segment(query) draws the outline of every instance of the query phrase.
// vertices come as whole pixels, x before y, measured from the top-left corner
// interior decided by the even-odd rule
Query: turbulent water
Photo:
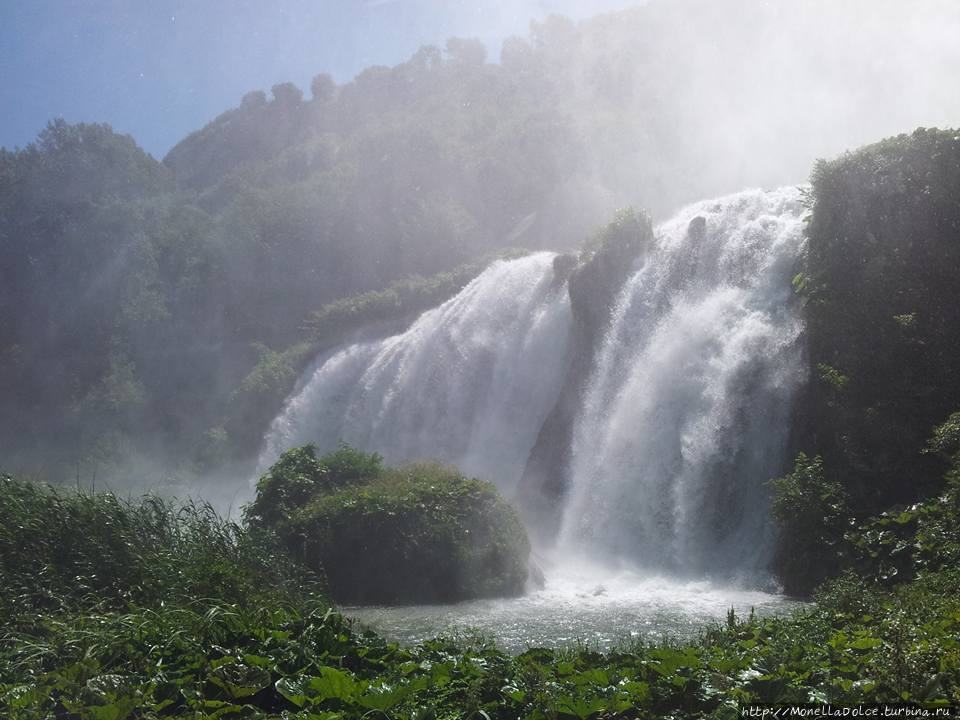
[[[578,643],[600,650],[622,647],[638,640],[653,643],[664,640],[692,640],[708,625],[724,622],[727,612],[732,608],[738,617],[781,615],[801,604],[777,594],[719,585],[701,579],[684,581],[625,570],[612,573],[588,567],[562,566],[548,572],[548,586],[519,598],[480,600],[456,604],[400,607],[348,607],[345,612],[389,639],[406,644],[414,644],[437,636],[476,633],[494,640],[508,652],[519,653],[530,647],[567,647]]]
[[[801,190],[787,188],[771,192],[751,191],[690,206],[656,229],[656,238],[623,286],[585,387],[574,428],[569,486],[553,556],[609,566],[607,572],[639,572],[644,577],[668,576],[684,584],[696,579],[757,581],[768,555],[766,481],[782,469],[791,400],[803,377],[798,338],[802,328],[790,282],[803,247]],[[383,454],[390,462],[432,457],[461,466],[467,473],[491,480],[512,496],[542,425],[569,378],[573,320],[566,287],[554,277],[552,253],[540,253],[516,260],[496,262],[450,301],[422,315],[403,334],[346,345],[318,359],[271,428],[260,464],[266,468],[284,448],[310,441],[330,450],[341,440]],[[537,596],[548,605],[576,595],[557,590],[557,584]]]
[[[493,481],[509,495],[522,474],[526,458],[564,380],[572,319],[566,288],[554,282],[552,253],[540,253],[516,260],[496,262],[455,297],[423,315],[403,334],[373,341],[351,344],[320,360],[301,389],[273,423],[260,464],[270,465],[284,448],[310,442],[331,450],[341,440],[354,446],[379,452],[390,462],[433,458],[455,464],[468,474]]]
[[[657,242],[622,290],[575,428],[571,487],[559,539],[564,552],[587,552],[603,558],[624,559],[648,570],[690,577],[752,575],[767,561],[765,481],[781,470],[792,395],[803,378],[798,337],[802,328],[790,282],[803,241],[801,191],[787,188],[773,192],[752,191],[688,207],[656,230]]]

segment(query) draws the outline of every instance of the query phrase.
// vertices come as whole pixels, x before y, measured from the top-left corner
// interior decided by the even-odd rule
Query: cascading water
[[[390,462],[432,458],[456,464],[465,472],[495,482],[504,492],[512,493],[540,427],[564,381],[572,319],[566,288],[554,281],[553,254],[539,253],[515,260],[496,262],[447,303],[422,315],[404,333],[378,340],[352,344],[320,359],[303,386],[273,422],[260,463],[265,468],[287,447],[314,441],[323,450],[333,449],[340,439],[357,447],[379,452]]]
[[[591,564],[623,565],[647,573],[691,577],[751,575],[763,567],[769,549],[765,481],[782,470],[791,399],[803,376],[798,337],[803,328],[789,282],[803,245],[801,190],[788,188],[770,192],[750,191],[688,207],[657,229],[656,237],[621,290],[601,346],[592,350],[593,364],[574,423],[569,479],[560,528],[554,528],[559,557],[585,556]],[[423,315],[399,335],[344,346],[320,358],[270,429],[260,464],[265,469],[284,448],[312,441],[327,451],[343,440],[359,448],[381,452],[390,463],[429,457],[456,464],[467,473],[490,480],[511,496],[543,423],[569,378],[573,320],[567,289],[554,276],[552,253],[539,253],[516,260],[496,262],[455,297]]]
[[[803,376],[798,337],[803,327],[792,296],[790,279],[803,244],[801,190],[787,188],[772,192],[750,191],[688,207],[657,229],[656,242],[622,290],[583,399],[583,407],[575,425],[569,490],[558,545],[564,553],[586,553],[592,560],[625,561],[648,572],[697,577],[743,575],[761,569],[766,561],[767,494],[763,482],[782,470],[791,399]]]
[[[493,481],[512,496],[540,432],[564,388],[577,388],[567,488],[555,552],[547,557],[547,587],[521,598],[442,606],[349,609],[349,613],[395,639],[412,642],[467,626],[479,627],[517,651],[529,645],[564,645],[578,639],[605,649],[625,637],[684,636],[733,607],[739,612],[780,613],[794,606],[789,598],[758,591],[768,550],[766,479],[782,471],[792,395],[803,379],[799,334],[803,328],[789,282],[803,247],[801,190],[785,189],[768,193],[752,191],[688,207],[658,229],[650,247],[620,291],[603,342],[585,357],[594,364],[572,363],[577,336],[567,288],[554,276],[554,256],[546,253],[495,263],[450,301],[424,314],[400,335],[343,346],[319,358],[272,427],[260,463],[265,468],[287,447],[312,441],[328,451],[341,439],[394,461],[431,457],[457,464],[468,473]]]

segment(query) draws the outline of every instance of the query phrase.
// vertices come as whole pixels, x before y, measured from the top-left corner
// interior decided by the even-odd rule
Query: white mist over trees
[[[903,3],[895,0],[839,2],[824,0],[789,2],[674,0],[649,4],[576,24],[554,17],[535,27],[526,42],[514,38],[503,45],[502,64],[520,70],[539,62],[552,76],[557,99],[575,129],[572,134],[585,151],[579,172],[590,174],[607,216],[611,207],[637,203],[662,218],[684,203],[753,186],[773,186],[804,181],[814,160],[881,137],[921,126],[955,124],[960,116],[960,100],[950,89],[960,58],[960,7],[950,2]]]
[[[257,451],[239,438],[264,431],[260,420],[230,420],[245,398],[241,383],[256,367],[261,377],[296,374],[280,351],[308,338],[302,327],[311,310],[355,293],[376,290],[407,276],[445,271],[507,246],[556,250],[576,247],[620,206],[643,207],[661,220],[685,203],[750,186],[803,182],[815,158],[915,126],[960,123],[960,97],[952,91],[960,56],[960,7],[950,2],[796,2],[659,0],[576,23],[555,15],[532,23],[529,34],[505,41],[498,59],[477,40],[453,39],[442,48],[425,47],[397,67],[371,67],[339,86],[319,69],[309,95],[287,82],[247,94],[240,104],[182,141],[159,164],[101,126],[54,126],[27,150],[0,153],[2,262],[12,278],[0,291],[0,379],[10,404],[0,435],[13,468],[72,479],[79,461],[86,477],[124,457],[147,456],[165,473],[207,472],[230,458]],[[90,247],[105,259],[90,266]]]

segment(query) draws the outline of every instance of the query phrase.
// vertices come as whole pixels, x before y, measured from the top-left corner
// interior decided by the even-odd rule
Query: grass
[[[4,609],[0,638],[0,717],[123,720],[130,718],[282,718],[286,720],[478,718],[516,720],[694,717],[735,718],[742,702],[851,702],[908,700],[936,704],[960,703],[960,571],[945,568],[888,591],[850,574],[823,587],[815,606],[786,618],[741,620],[729,615],[726,624],[705,629],[698,641],[655,645],[634,643],[605,654],[580,646],[560,650],[534,649],[512,658],[490,642],[474,638],[437,639],[407,649],[360,630],[329,607],[315,579],[275,551],[268,539],[221,520],[205,506],[171,504],[154,499],[124,504],[109,495],[76,494],[5,479],[0,484],[0,596]]]
[[[266,602],[297,602],[319,588],[318,580],[297,566],[264,535],[251,533],[234,523],[223,521],[208,504],[178,503],[151,496],[130,504],[108,493],[93,494],[52,488],[0,476],[0,616],[4,625],[16,625],[37,615],[93,609],[116,610],[174,602],[191,603],[204,598],[253,606]]]

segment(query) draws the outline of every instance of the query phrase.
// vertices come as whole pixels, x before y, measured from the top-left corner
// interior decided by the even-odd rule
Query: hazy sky
[[[424,44],[442,45],[449,36],[481,37],[495,56],[504,37],[527,32],[530,20],[555,12],[578,18],[637,3],[625,0],[307,0],[0,0],[0,146],[11,148],[31,142],[50,119],[109,122],[119,132],[132,134],[145,149],[159,157],[187,133],[200,127],[227,108],[237,105],[243,93],[291,80],[308,93],[310,79],[319,72],[330,72],[340,83],[371,64],[398,64]]]

